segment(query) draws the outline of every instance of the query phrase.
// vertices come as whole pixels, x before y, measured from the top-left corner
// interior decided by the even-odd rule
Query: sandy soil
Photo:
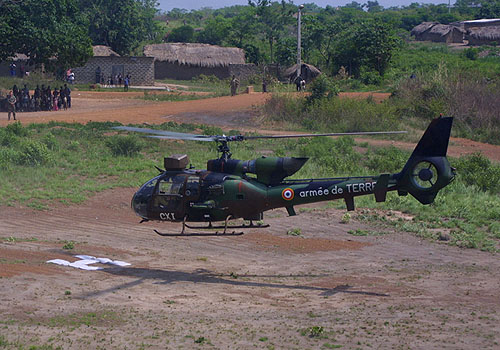
[[[0,207],[0,348],[16,349],[33,345],[69,349],[329,349],[339,346],[350,349],[498,349],[500,316],[500,262],[496,255],[422,240],[412,235],[353,220],[348,224],[340,223],[344,211],[307,206],[294,218],[279,209],[265,214],[270,228],[249,230],[245,235],[234,237],[190,237],[166,238],[155,235],[152,230],[179,231],[174,224],[142,223],[129,208],[134,189],[116,189],[101,193],[79,206],[60,206],[47,211],[35,211],[22,207]],[[248,112],[266,98],[265,93],[187,102],[147,104],[141,100],[110,98],[83,92],[71,111],[19,114],[24,122],[56,120],[113,120],[154,123],[167,120],[204,121],[230,128],[235,126],[256,127],[255,121]],[[58,258],[74,261],[77,253],[131,262],[131,267],[121,268],[105,266],[102,271],[87,271],[47,264],[46,260]],[[370,232],[368,236],[353,236],[349,231],[358,229]],[[302,236],[297,237],[286,234],[290,229],[300,229]],[[74,249],[62,249],[68,241],[74,241]],[[213,110],[221,111],[220,118],[214,118]]]

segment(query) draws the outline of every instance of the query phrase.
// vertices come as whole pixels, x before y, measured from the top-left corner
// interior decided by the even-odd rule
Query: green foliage
[[[76,242],[70,241],[64,244],[62,248],[66,250],[70,250],[74,249],[74,243]]]
[[[231,30],[231,20],[223,18],[222,16],[218,16],[215,18],[207,20],[204,30],[203,30],[197,34],[197,41],[203,43],[215,45],[221,45],[227,39],[230,34]]]
[[[302,232],[300,228],[295,228],[291,229],[287,231],[287,235],[294,236],[302,236]]]
[[[0,32],[3,39],[0,51],[0,61],[17,53],[25,53],[29,58],[31,63],[45,63],[47,67],[55,71],[55,67],[72,67],[82,65],[92,54],[91,41],[87,34],[87,22],[78,7],[77,0],[67,0],[61,1],[49,0],[43,1],[31,0],[23,1],[9,1],[4,4],[0,4],[2,8],[0,12]]]
[[[472,155],[459,158],[454,164],[462,181],[469,185],[477,186],[479,188],[483,191],[488,191],[494,194],[500,194],[500,165],[494,164],[487,158],[478,153]]]
[[[323,74],[321,74],[313,81],[310,87],[311,93],[307,99],[307,104],[311,104],[315,102],[324,98],[329,99],[335,96],[337,96],[340,90],[334,80],[330,78]]]
[[[182,42],[189,43],[194,41],[194,28],[188,25],[184,25],[182,26],[174,29],[168,34],[167,39],[168,42]]]
[[[114,156],[125,156],[129,157],[134,156],[139,152],[140,152],[143,147],[141,140],[137,136],[133,135],[122,136],[120,135],[115,135],[107,138],[106,144],[109,148]]]
[[[316,100],[313,104],[308,104],[306,100],[284,95],[275,96],[271,97],[265,105],[264,110],[271,120],[290,123],[303,127],[309,130],[319,130],[333,132],[370,131],[392,130],[397,129],[400,123],[400,119],[396,113],[396,108],[387,102],[381,103],[374,103],[373,100],[349,99],[334,98],[330,99],[325,98]]]
[[[23,139],[19,144],[19,151],[16,156],[15,161],[18,165],[33,166],[37,166],[44,165],[50,162],[52,158],[52,155],[46,145],[40,141],[28,139]]]
[[[471,60],[477,60],[479,55],[479,49],[475,48],[468,48],[464,50],[464,53],[465,57]]]
[[[153,20],[156,10],[156,0],[78,0],[80,9],[88,22],[88,33],[94,45],[106,45],[111,47],[115,51],[121,55],[126,55],[131,53],[143,40],[147,39],[151,40],[155,38],[159,28]]]
[[[353,75],[359,76],[361,71],[361,67],[365,66],[369,71],[371,70],[383,75],[387,68],[394,52],[401,44],[399,39],[388,25],[378,21],[366,21],[348,27],[339,33],[338,38],[332,48],[334,52],[332,56],[335,63],[335,67],[334,71],[338,71],[342,65],[348,68]]]

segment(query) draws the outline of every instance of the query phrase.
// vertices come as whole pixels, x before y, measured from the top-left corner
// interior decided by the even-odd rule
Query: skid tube
[[[167,233],[159,232],[158,230],[154,230],[154,232],[163,237],[178,237],[201,236],[236,236],[243,235],[245,232],[227,232],[228,224],[229,219],[230,221],[231,215],[226,217],[224,226],[212,226],[211,223],[206,227],[191,227],[186,224],[186,220],[187,216],[184,217],[182,224],[182,229],[180,233]],[[213,229],[222,228],[225,230],[221,233],[217,232],[202,232],[184,233],[186,228],[195,229]],[[246,226],[244,225],[245,228],[250,228],[250,225]],[[241,228],[237,226],[236,228]]]

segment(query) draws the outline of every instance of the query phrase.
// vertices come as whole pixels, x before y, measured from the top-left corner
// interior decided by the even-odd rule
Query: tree
[[[274,53],[273,51],[274,45],[278,37],[280,37],[287,25],[293,23],[292,13],[295,11],[283,0],[281,4],[273,3],[269,0],[258,0],[255,2],[249,0],[249,5],[256,8],[256,13],[261,31],[264,35],[269,45],[271,62],[274,62]]]
[[[500,16],[500,0],[481,0],[480,2],[481,6],[479,10],[479,14],[478,18],[499,18]]]
[[[373,1],[368,0],[367,4],[365,5],[364,6],[368,9],[366,10],[370,13],[380,12],[383,11],[383,6],[380,5],[377,0]]]
[[[344,66],[348,68],[350,73],[358,77],[362,66],[377,72],[382,76],[387,68],[393,52],[400,44],[400,39],[396,36],[388,25],[378,21],[365,21],[349,27],[341,33],[333,48],[333,55],[335,63],[335,70],[339,70],[340,66]]]
[[[10,1],[2,4],[0,15],[0,35],[2,39],[2,45],[0,45],[0,59],[4,59],[20,52],[28,56],[30,64],[38,64],[42,63],[59,68],[66,68],[83,64],[92,56],[91,42],[86,29],[88,24],[79,11],[76,0],[25,0],[21,1]]]
[[[194,41],[194,30],[191,26],[187,25],[184,25],[173,29],[168,35],[167,40],[169,42],[182,42],[189,43]]]
[[[198,42],[210,44],[215,45],[222,45],[224,41],[228,39],[231,31],[231,21],[221,16],[216,16],[218,17],[208,20],[206,23],[204,30],[199,33],[197,37]]]
[[[254,34],[256,30],[257,24],[255,7],[248,6],[241,10],[238,14],[230,19],[231,23],[230,37],[229,39],[230,43],[239,47],[243,47],[245,42],[247,42]]]
[[[139,45],[141,41],[155,36],[155,33],[158,29],[157,25],[153,22],[153,18],[156,12],[155,8],[156,4],[156,0],[79,0],[79,5],[87,19],[89,24],[88,31],[94,45],[104,45],[109,46],[115,51],[121,55],[129,54]]]

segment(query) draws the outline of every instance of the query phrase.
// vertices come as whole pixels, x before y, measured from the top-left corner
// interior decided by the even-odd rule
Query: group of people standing
[[[52,90],[50,86],[45,87],[45,85],[40,86],[38,84],[31,95],[26,83],[22,89],[19,89],[15,84],[6,99],[8,118],[9,121],[12,113],[15,121],[16,119],[16,111],[25,112],[48,111],[56,111],[63,109],[71,108],[71,89],[65,84],[59,88]]]

